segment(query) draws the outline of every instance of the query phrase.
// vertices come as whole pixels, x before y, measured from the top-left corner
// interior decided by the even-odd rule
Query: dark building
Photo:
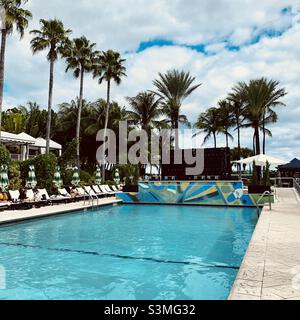
[[[204,149],[204,172],[198,174],[194,176],[190,176],[186,175],[186,169],[189,168],[194,167],[194,165],[188,165],[184,160],[184,150],[179,150],[182,152],[183,164],[175,164],[174,157],[174,150],[170,154],[171,164],[162,164],[162,179],[165,180],[230,180],[232,171],[230,155],[230,148],[217,148],[215,149]],[[193,152],[193,156],[196,156],[196,149],[191,149],[188,151]]]
[[[289,177],[300,178],[300,160],[295,158],[289,163],[288,164],[279,166],[279,170],[282,177]]]

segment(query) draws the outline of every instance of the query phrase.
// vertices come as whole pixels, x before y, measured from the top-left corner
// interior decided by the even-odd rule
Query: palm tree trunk
[[[84,75],[84,70],[85,69],[81,68],[80,81],[80,90],[79,99],[78,114],[76,132],[76,144],[77,149],[76,151],[77,161],[77,165],[79,172],[80,170],[80,134],[81,118],[83,102],[83,93]]]
[[[241,160],[241,142],[240,127],[239,118],[237,118],[237,123],[238,129],[237,127],[238,133],[238,160]],[[238,164],[238,173],[241,174],[241,168],[242,170],[241,164]]]
[[[226,132],[226,148],[230,147],[229,146],[228,132]]]
[[[47,129],[46,134],[46,154],[49,154],[50,150],[50,139],[51,129],[52,111],[52,106],[53,92],[54,74],[54,60],[51,60],[50,63],[50,71],[49,88],[48,107]]]
[[[263,154],[266,154],[266,138],[265,125],[266,127],[265,120],[265,114],[263,117]]]
[[[178,150],[179,148],[179,131],[178,133],[179,125],[179,113],[176,117],[175,124],[175,129],[174,127],[175,131],[175,150]]]
[[[257,125],[255,128],[255,141],[256,151],[256,155],[259,155],[261,151],[260,146],[260,140],[259,129]]]
[[[216,137],[216,133],[213,133],[214,141],[214,148],[217,148],[217,142]]]
[[[105,181],[105,159],[106,141],[106,137],[108,125],[109,117],[110,99],[110,94],[111,84],[109,79],[107,82],[107,102],[105,119],[104,134],[104,145],[102,159],[103,162],[102,167],[102,171],[103,181]]]
[[[5,61],[5,57],[6,45],[7,33],[6,29],[3,29],[2,32],[1,43],[1,47],[0,66],[0,142],[1,140],[2,120],[3,101],[4,85],[4,81]]]
[[[255,128],[255,139],[256,151],[256,155],[259,155],[261,151],[260,146],[260,140],[259,129],[258,124]],[[257,172],[258,182],[260,182],[261,178],[261,167],[257,166],[256,169],[257,167]]]

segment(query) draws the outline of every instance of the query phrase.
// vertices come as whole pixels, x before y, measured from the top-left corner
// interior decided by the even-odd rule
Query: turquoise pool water
[[[257,220],[256,210],[248,208],[232,208],[169,206],[121,205],[100,208],[96,211],[82,212],[53,217],[0,227],[0,267],[6,272],[6,289],[0,290],[0,299],[112,299],[116,300],[131,299],[227,299],[255,227]]]

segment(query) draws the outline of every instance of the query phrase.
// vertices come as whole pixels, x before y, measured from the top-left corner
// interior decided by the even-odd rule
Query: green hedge
[[[0,143],[0,164],[8,164],[10,161],[10,156],[9,152],[4,144]]]
[[[46,188],[50,192],[53,186],[53,180],[57,165],[57,158],[54,154],[50,153],[49,155],[40,155],[33,159],[25,161],[21,163],[21,176],[23,183],[27,183],[26,182],[28,175],[30,165],[34,165],[38,184],[37,185],[38,188]]]
[[[22,181],[21,179],[20,162],[18,161],[14,161],[10,163],[8,172],[9,176],[9,183],[10,181],[9,189],[12,190],[17,190],[21,188]]]

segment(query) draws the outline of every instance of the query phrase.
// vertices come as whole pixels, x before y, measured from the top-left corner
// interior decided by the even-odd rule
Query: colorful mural
[[[207,205],[222,206],[256,206],[257,196],[244,193],[244,187],[242,182],[238,181],[199,181],[191,182],[187,181],[177,182],[144,182],[139,184],[139,193],[119,194],[118,197],[126,203],[144,203],[167,204]]]

